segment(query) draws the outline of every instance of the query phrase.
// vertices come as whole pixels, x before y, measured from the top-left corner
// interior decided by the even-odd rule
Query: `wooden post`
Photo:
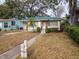
[[[27,40],[24,40],[24,42],[25,43],[21,44],[21,58],[27,58]]]
[[[24,40],[24,58],[27,58],[27,40]]]
[[[60,21],[58,21],[58,31],[60,31]]]
[[[24,58],[24,48],[23,50],[24,47],[23,46],[25,45],[21,44],[21,58]]]

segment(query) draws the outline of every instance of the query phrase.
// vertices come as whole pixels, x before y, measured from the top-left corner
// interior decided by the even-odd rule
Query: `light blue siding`
[[[19,28],[24,26],[24,25],[21,21],[17,20],[12,20],[15,21],[15,25],[13,27],[11,23],[12,21],[0,21],[1,24],[2,22],[2,28],[0,29],[5,30],[15,30]],[[8,27],[6,28],[5,29],[4,24],[5,22],[8,23]]]
[[[6,28],[4,27],[4,23],[5,23],[4,21],[2,26],[3,27],[2,30],[11,30],[10,26],[12,26],[10,24],[12,23],[10,21],[6,21],[7,24],[8,22],[8,27]]]

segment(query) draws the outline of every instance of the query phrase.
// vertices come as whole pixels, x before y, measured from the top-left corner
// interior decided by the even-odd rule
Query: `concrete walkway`
[[[17,55],[21,54],[20,53],[20,45],[17,46],[11,50],[4,53],[5,54],[0,55],[0,59],[16,59]],[[27,40],[28,46],[29,47],[34,43],[35,43],[37,38],[43,35],[43,33],[40,33],[40,34],[36,36],[28,41]]]
[[[0,59],[12,59],[16,57],[20,52],[20,46],[18,46],[16,47],[11,50],[6,52],[1,55],[0,54]]]

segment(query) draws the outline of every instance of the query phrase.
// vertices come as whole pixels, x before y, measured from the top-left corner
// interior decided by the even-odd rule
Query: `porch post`
[[[58,21],[58,31],[60,31],[60,21]]]

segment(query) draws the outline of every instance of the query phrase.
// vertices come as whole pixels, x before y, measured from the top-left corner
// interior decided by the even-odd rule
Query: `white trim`
[[[60,21],[58,21],[58,31],[60,31]]]

